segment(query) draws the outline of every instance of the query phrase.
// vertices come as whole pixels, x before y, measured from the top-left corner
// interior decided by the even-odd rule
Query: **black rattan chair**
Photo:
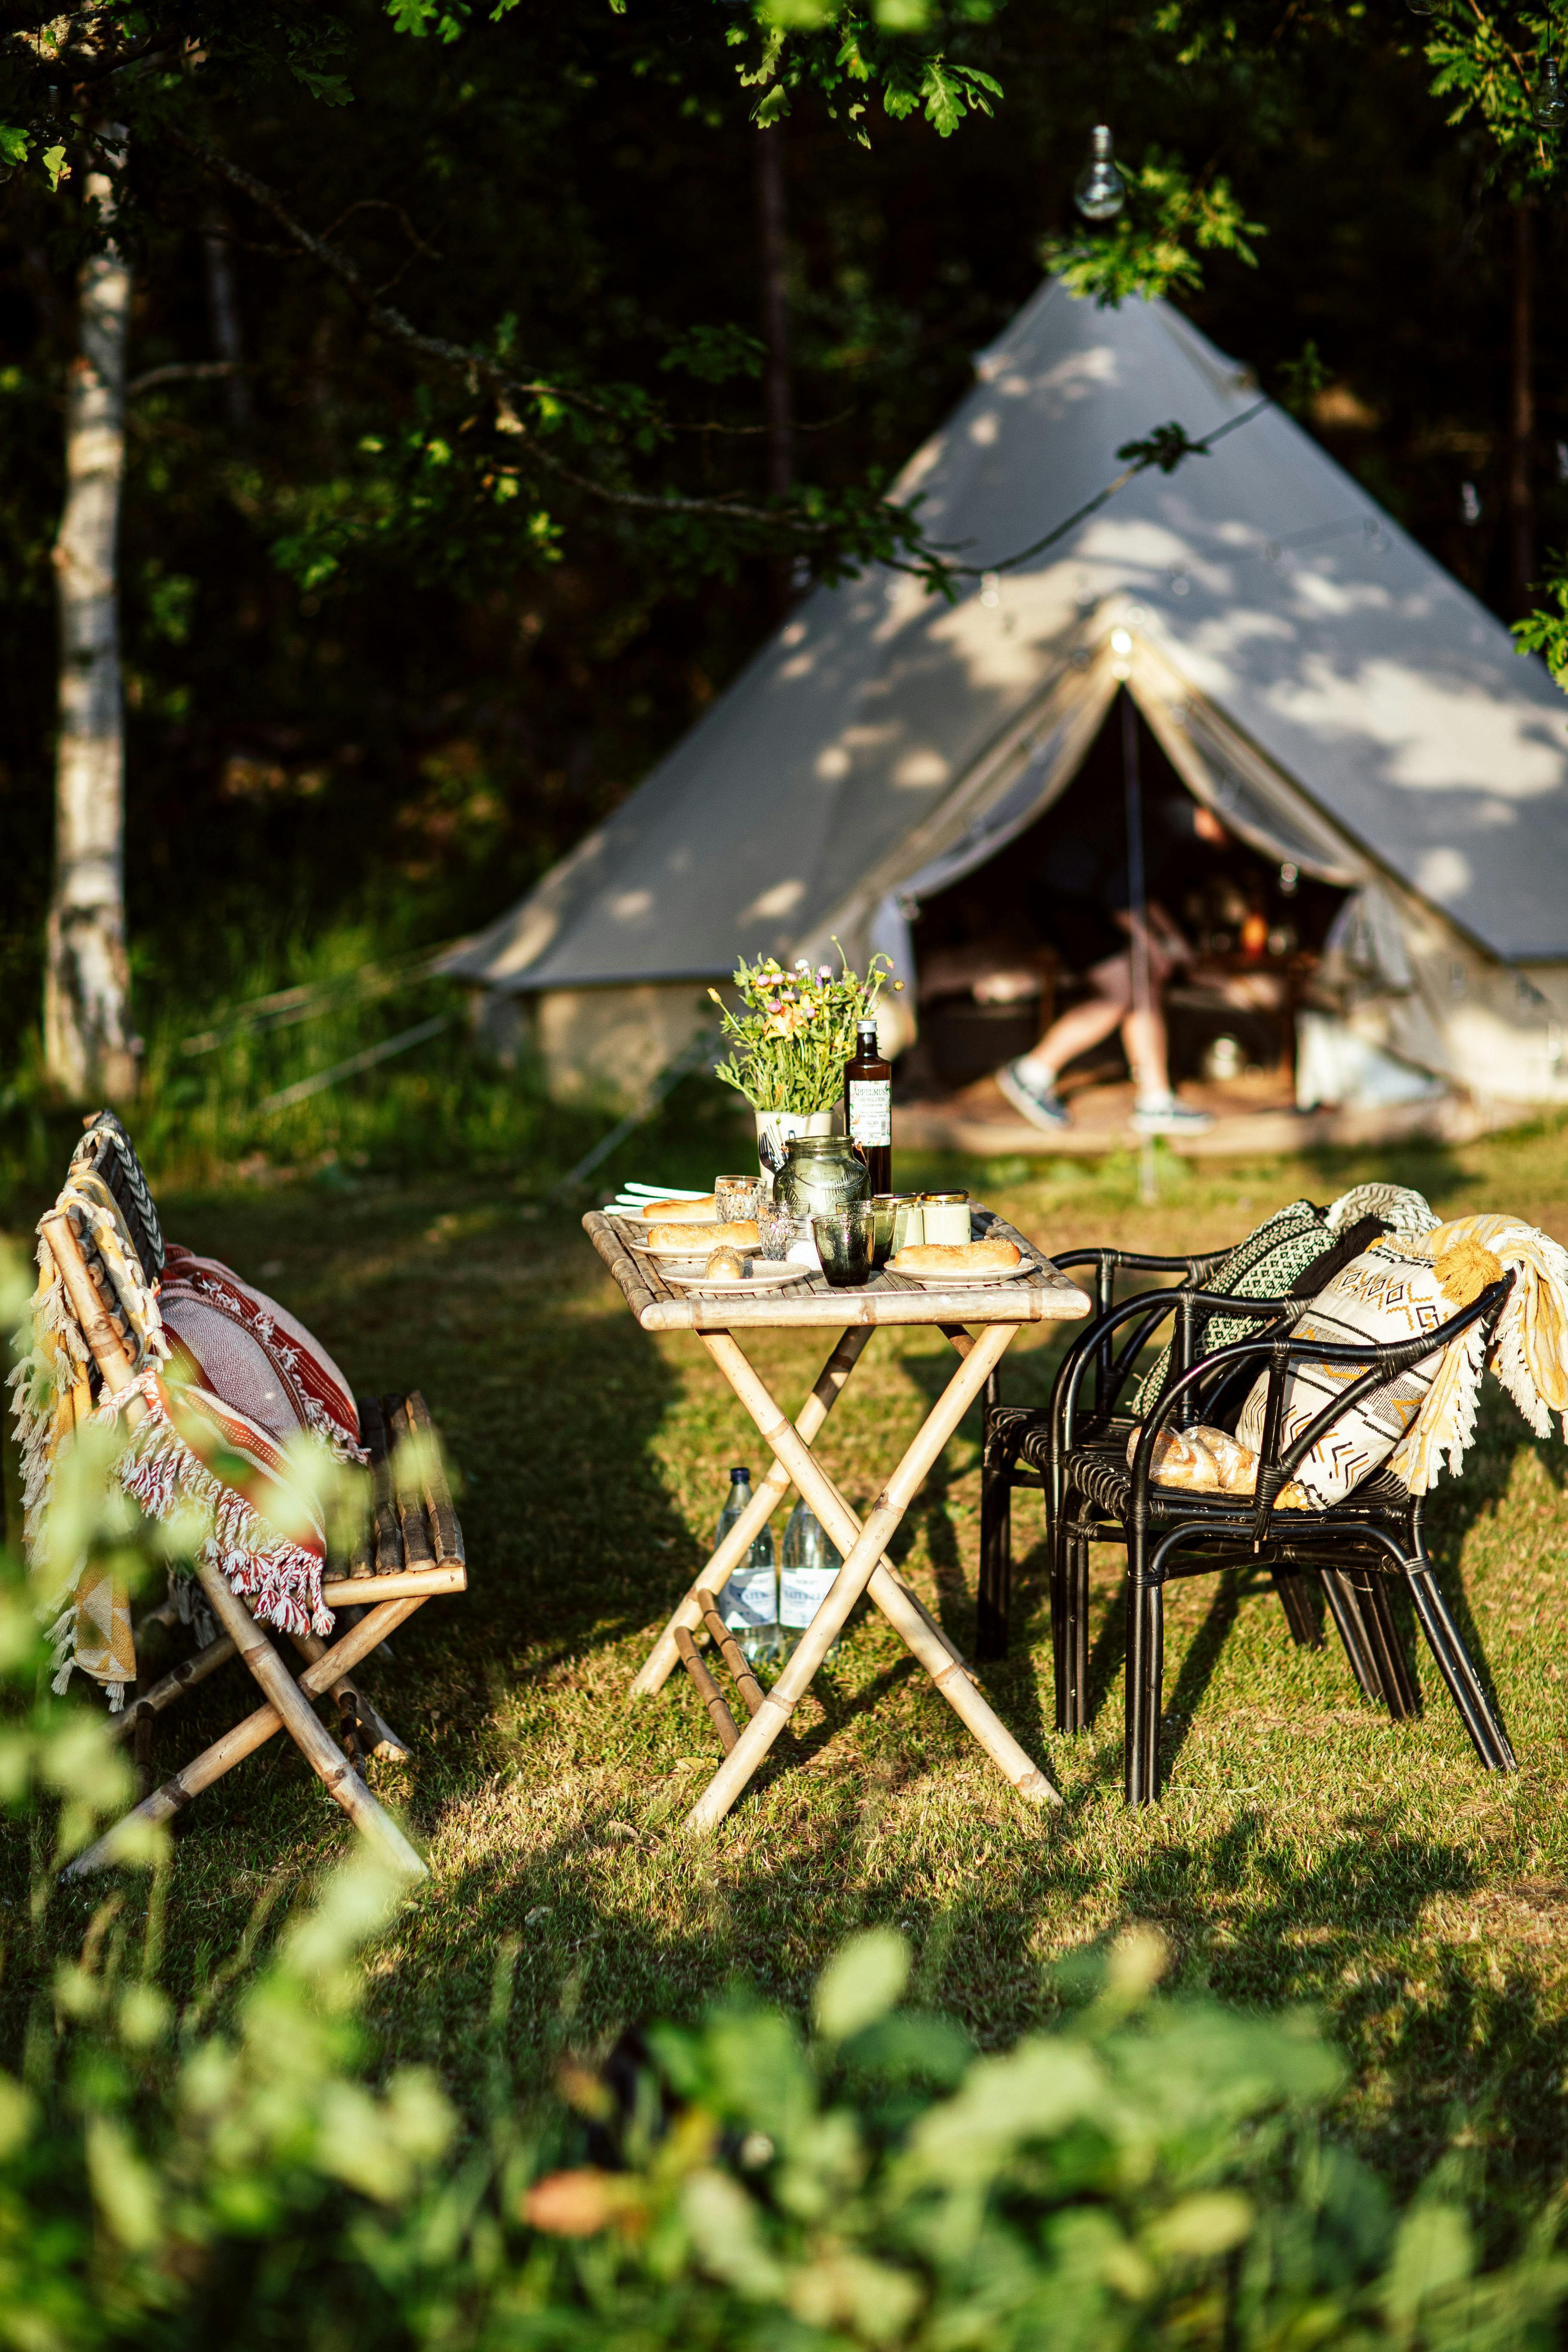
[[[1003,1406],[994,1379],[984,1403],[976,1659],[992,1662],[1006,1655],[1010,1633],[1012,1564],[1011,1499],[1015,1488],[1044,1492],[1050,1553],[1058,1730],[1081,1728],[1087,1660],[1080,1648],[1064,1654],[1059,1585],[1064,1568],[1060,1556],[1061,1493],[1052,1438],[1053,1409]],[[1079,1441],[1122,1453],[1136,1419],[1121,1408],[1121,1397],[1149,1337],[1176,1301],[1173,1289],[1140,1301],[1147,1310],[1118,1347],[1113,1290],[1118,1274],[1163,1272],[1182,1275],[1186,1294],[1224,1264],[1231,1246],[1185,1256],[1150,1255],[1101,1246],[1065,1253],[1054,1261],[1062,1270],[1093,1267],[1094,1314],[1075,1342],[1069,1360],[1088,1360],[1094,1383],[1092,1398],[1080,1408]],[[1322,1636],[1315,1613],[1297,1587],[1287,1582],[1279,1588],[1289,1629],[1298,1644],[1321,1647]],[[1369,1696],[1393,1702],[1369,1655],[1352,1648],[1352,1664]],[[1229,1298],[1223,1306],[1227,1315],[1266,1313],[1271,1302]],[[1189,1322],[1181,1330],[1190,1361],[1197,1345],[1197,1327]]]
[[[1194,1358],[1193,1335],[1209,1313],[1236,1310],[1233,1299],[1185,1289],[1126,1300],[1074,1349],[1058,1378],[1042,1454],[1053,1522],[1053,1613],[1058,1671],[1066,1682],[1067,1729],[1081,1725],[1089,1543],[1119,1540],[1126,1546],[1128,1590],[1125,1786],[1129,1804],[1154,1802],[1158,1795],[1164,1582],[1237,1567],[1268,1571],[1283,1592],[1317,1577],[1363,1685],[1402,1717],[1419,1709],[1394,1628],[1384,1580],[1403,1575],[1424,1635],[1481,1761],[1491,1770],[1517,1769],[1508,1739],[1437,1584],[1422,1535],[1423,1501],[1384,1471],[1364,1479],[1344,1501],[1322,1511],[1280,1510],[1276,1500],[1308,1452],[1360,1401],[1482,1320],[1489,1345],[1513,1276],[1508,1276],[1437,1328],[1396,1344],[1352,1347],[1291,1336],[1300,1300],[1247,1301],[1248,1311],[1270,1315],[1279,1328]],[[1253,1381],[1259,1360],[1268,1363],[1268,1384],[1256,1498],[1163,1488],[1152,1478],[1152,1453],[1164,1427],[1220,1421]],[[1145,1421],[1131,1466],[1126,1458],[1130,1425],[1079,1419],[1079,1402],[1093,1353],[1125,1323],[1141,1347],[1153,1323],[1173,1311],[1178,1320],[1171,1377]],[[1308,1360],[1360,1368],[1360,1373],[1287,1447],[1282,1444],[1283,1394],[1291,1364]]]

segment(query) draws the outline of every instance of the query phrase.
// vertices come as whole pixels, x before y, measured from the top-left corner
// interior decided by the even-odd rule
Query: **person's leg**
[[[1129,1018],[1124,1002],[1096,993],[1055,1020],[1029,1053],[1019,1059],[1046,1083],[1052,1083],[1064,1066],[1110,1035]]]
[[[1136,1089],[1132,1123],[1137,1131],[1148,1134],[1197,1133],[1214,1124],[1211,1114],[1178,1101],[1170,1082],[1167,1031],[1158,995],[1147,1008],[1130,1007],[1121,1029]]]
[[[1167,1030],[1157,997],[1146,1009],[1131,1006],[1121,1024],[1123,1039],[1139,1101],[1155,1097],[1164,1100],[1172,1095],[1169,1075]]]
[[[1068,1125],[1068,1113],[1055,1091],[1057,1076],[1067,1064],[1114,1033],[1127,1019],[1131,998],[1131,959],[1118,956],[1093,967],[1087,976],[1094,993],[1049,1024],[1033,1050],[996,1072],[996,1082],[1005,1097],[1034,1126],[1045,1129]]]

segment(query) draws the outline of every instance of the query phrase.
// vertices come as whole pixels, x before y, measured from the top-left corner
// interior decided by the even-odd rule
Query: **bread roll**
[[[1009,1270],[1021,1264],[1021,1253],[1011,1241],[998,1239],[970,1242],[963,1244],[925,1244],[907,1245],[888,1261],[890,1271],[906,1274],[958,1274]]]
[[[717,1246],[729,1245],[741,1250],[755,1250],[759,1245],[759,1231],[754,1220],[738,1220],[721,1223],[713,1221],[703,1225],[700,1233],[693,1233],[689,1224],[662,1223],[651,1227],[646,1246],[655,1252],[677,1252],[689,1255],[700,1252],[705,1256]]]
[[[710,1194],[697,1200],[688,1201],[671,1200],[648,1203],[639,1213],[646,1223],[694,1223],[710,1224],[717,1223],[715,1196]]]
[[[746,1261],[743,1255],[733,1247],[726,1245],[714,1249],[706,1261],[704,1271],[709,1277],[721,1276],[727,1279],[743,1279],[746,1272]]]

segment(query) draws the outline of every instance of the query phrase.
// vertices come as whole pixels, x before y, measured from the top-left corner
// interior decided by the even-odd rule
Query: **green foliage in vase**
[[[733,1049],[728,1059],[716,1065],[716,1075],[757,1109],[805,1115],[830,1109],[842,1095],[844,1066],[855,1052],[857,1022],[872,1014],[892,971],[890,958],[874,953],[863,978],[853,971],[840,949],[840,971],[825,961],[814,969],[805,957],[787,969],[773,958],[738,961],[732,980],[742,1009],[732,1011],[715,989],[709,995],[721,1010],[722,1034]]]

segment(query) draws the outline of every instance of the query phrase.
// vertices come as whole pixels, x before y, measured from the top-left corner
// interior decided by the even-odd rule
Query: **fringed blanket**
[[[171,1244],[163,1285],[149,1288],[121,1213],[107,1186],[89,1171],[74,1165],[59,1201],[103,1288],[136,1371],[122,1392],[96,1401],[97,1374],[47,1242],[40,1238],[30,1349],[10,1378],[24,1472],[24,1545],[36,1574],[50,1583],[39,1601],[53,1624],[57,1691],[79,1669],[106,1688],[113,1710],[137,1671],[124,1580],[89,1560],[51,1561],[45,1531],[58,1466],[79,1425],[120,1423],[133,1396],[147,1411],[115,1465],[120,1485],[154,1519],[195,1511],[207,1530],[199,1550],[262,1620],[289,1633],[330,1633],[333,1622],[320,1595],[326,1550],[324,1492],[337,1463],[363,1460],[353,1397],[341,1372],[303,1326],[224,1266]]]
[[[1497,1328],[1490,1362],[1502,1385],[1537,1435],[1550,1435],[1554,1417],[1568,1440],[1568,1251],[1545,1234],[1505,1214],[1484,1214],[1451,1221],[1425,1233],[1406,1228],[1368,1252],[1356,1266],[1391,1258],[1425,1269],[1439,1297],[1428,1311],[1436,1321],[1459,1311],[1510,1270],[1516,1277]],[[1411,1494],[1428,1492],[1445,1467],[1457,1475],[1474,1436],[1481,1380],[1487,1360],[1485,1331],[1479,1322],[1443,1349],[1410,1426],[1384,1459]],[[1195,1492],[1251,1494],[1256,1486],[1258,1454],[1237,1435],[1203,1425],[1186,1431],[1163,1431],[1156,1444],[1152,1472],[1159,1483]],[[1279,1500],[1287,1508],[1323,1499],[1293,1481]],[[1141,1434],[1135,1429],[1127,1446],[1131,1464]],[[1343,1385],[1357,1376],[1345,1370]]]
[[[1536,1435],[1550,1435],[1553,1414],[1568,1439],[1568,1251],[1543,1233],[1505,1214],[1484,1214],[1457,1220],[1402,1246],[1429,1259],[1450,1310],[1458,1311],[1509,1270],[1517,1277],[1498,1325],[1491,1367]],[[1416,1423],[1390,1462],[1411,1493],[1425,1493],[1435,1484],[1444,1465],[1456,1475],[1473,1438],[1486,1348],[1479,1323],[1446,1349]]]

